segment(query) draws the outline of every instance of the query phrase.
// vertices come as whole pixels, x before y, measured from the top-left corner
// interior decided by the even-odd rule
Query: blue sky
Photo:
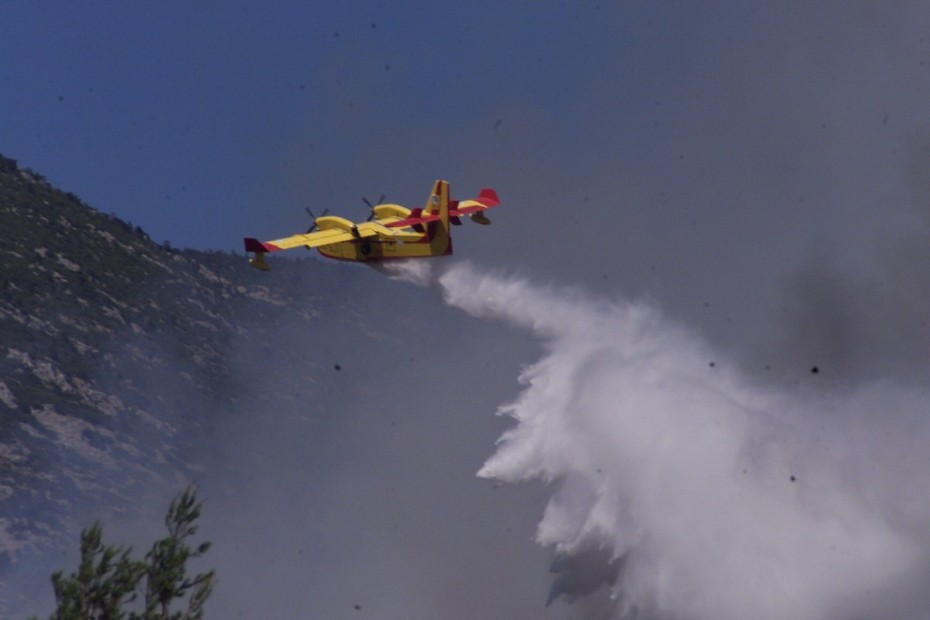
[[[487,185],[497,189],[503,201],[489,229],[467,226],[456,231],[456,253],[479,263],[618,295],[649,296],[714,336],[738,341],[778,319],[792,302],[791,281],[813,264],[849,274],[887,277],[880,247],[914,229],[924,188],[917,181],[930,101],[930,16],[922,3],[824,2],[750,3],[733,0],[700,3],[635,0],[627,2],[159,2],[12,2],[0,7],[0,152],[45,175],[52,183],[178,247],[241,251],[241,237],[275,238],[307,228],[304,207],[364,218],[363,195],[417,206],[437,177],[450,180],[454,197],[468,197]]]
[[[599,8],[587,3],[368,3],[230,2],[218,3],[22,2],[4,6],[0,89],[7,104],[2,123],[3,151],[95,206],[143,226],[155,239],[198,248],[237,249],[244,230],[273,231],[267,223],[301,225],[303,206],[327,206],[336,211],[363,209],[359,196],[386,193],[398,200],[420,199],[436,175],[456,176],[456,151],[480,152],[492,129],[525,114],[551,126],[551,157],[572,148],[593,129],[585,126],[584,115],[597,97],[598,80],[621,78],[603,53],[602,39],[630,36],[629,30],[598,22]],[[486,167],[504,179],[513,161],[492,161]],[[397,179],[396,159],[419,164]],[[641,61],[635,49],[625,64],[634,73]]]
[[[566,177],[562,185],[577,185],[614,150],[650,147],[657,137],[636,135],[636,126],[646,126],[670,86],[684,81],[715,52],[693,28],[705,19],[719,19],[719,15],[699,15],[687,4],[556,2],[242,3],[22,2],[4,6],[0,88],[7,106],[2,122],[3,151],[104,211],[114,213],[179,246],[218,249],[238,248],[242,234],[278,234],[303,223],[303,206],[362,212],[361,196],[386,195],[401,202],[419,201],[435,176],[447,176],[462,192],[532,174],[541,181],[555,173]],[[666,98],[662,115],[679,115]],[[520,197],[502,192],[512,205]]]

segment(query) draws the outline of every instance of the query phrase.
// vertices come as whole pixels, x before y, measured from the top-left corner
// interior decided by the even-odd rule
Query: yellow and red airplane
[[[301,247],[316,248],[322,255],[330,258],[353,261],[375,261],[399,258],[423,258],[453,254],[450,225],[461,225],[461,217],[467,215],[476,223],[486,225],[492,222],[481,212],[500,204],[494,189],[481,189],[477,198],[459,201],[449,199],[449,182],[437,179],[425,207],[412,210],[397,204],[380,204],[372,207],[372,215],[368,221],[356,223],[338,216],[326,215],[314,218],[314,223],[308,232],[266,242],[251,238],[244,238],[246,252],[255,253],[249,264],[265,272],[271,268],[265,260],[265,253]]]

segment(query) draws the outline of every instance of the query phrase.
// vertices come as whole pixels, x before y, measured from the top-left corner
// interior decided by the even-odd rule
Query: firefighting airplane
[[[461,225],[461,216],[468,215],[472,221],[484,225],[492,223],[482,212],[500,204],[494,189],[481,189],[477,198],[459,201],[449,199],[449,182],[438,179],[424,208],[409,209],[398,204],[380,204],[372,207],[372,214],[366,222],[354,223],[340,216],[324,215],[314,218],[314,223],[307,232],[265,242],[252,238],[244,238],[245,251],[255,254],[249,261],[252,266],[263,271],[269,270],[270,266],[265,260],[265,253],[301,247],[316,248],[324,257],[352,261],[375,261],[399,258],[423,258],[453,254],[449,225]]]

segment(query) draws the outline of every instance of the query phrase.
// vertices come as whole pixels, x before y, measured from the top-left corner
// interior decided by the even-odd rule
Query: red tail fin
[[[499,205],[500,201],[496,192],[494,189],[484,188],[480,190],[477,201],[489,207],[493,207]]]

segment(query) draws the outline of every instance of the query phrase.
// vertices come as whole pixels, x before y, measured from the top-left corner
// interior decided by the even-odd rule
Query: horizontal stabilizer
[[[463,200],[456,203],[450,211],[450,215],[453,220],[465,215],[469,215],[471,220],[479,224],[487,225],[492,222],[481,213],[487,209],[500,205],[500,200],[495,190],[488,188],[484,188],[479,192],[479,196],[475,199]]]

